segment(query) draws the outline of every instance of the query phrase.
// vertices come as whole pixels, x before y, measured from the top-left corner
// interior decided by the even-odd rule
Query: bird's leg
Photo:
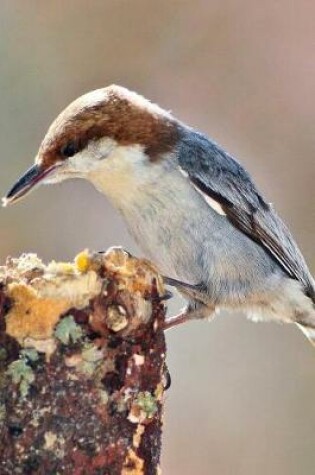
[[[173,327],[181,324],[186,322],[191,319],[190,318],[189,312],[188,312],[184,309],[183,311],[176,315],[168,318],[166,319],[165,320],[163,327],[164,330],[167,330]]]
[[[176,288],[183,295],[191,300],[199,302],[205,305],[209,305],[209,298],[202,284],[198,285],[189,284],[169,277],[163,276],[163,281],[164,279],[165,284]]]
[[[167,318],[164,323],[164,330],[167,330],[173,327],[194,319],[200,319],[209,318],[215,309],[213,307],[207,306],[198,302],[196,306],[190,304],[185,308],[177,315]]]
[[[186,298],[190,301],[190,304],[185,308],[176,316],[170,317],[165,320],[164,329],[168,329],[194,319],[198,319],[209,318],[214,311],[215,310],[203,286],[204,285],[194,285],[182,282],[178,280],[164,276],[163,275],[164,282],[168,285],[174,287]]]

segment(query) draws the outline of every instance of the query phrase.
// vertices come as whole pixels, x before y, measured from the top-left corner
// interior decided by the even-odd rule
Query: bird
[[[63,110],[49,128],[40,146],[34,163],[9,191],[2,201],[3,206],[17,202],[41,184],[55,184],[71,178],[87,179],[103,194],[123,216],[131,233],[144,255],[154,263],[168,285],[175,287],[185,300],[185,308],[176,315],[165,318],[165,329],[195,319],[211,319],[222,310],[241,311],[254,321],[270,321],[296,324],[315,345],[315,282],[302,254],[285,224],[257,187],[249,174],[241,164],[212,139],[182,122],[169,112],[138,94],[118,85],[113,85],[83,94]]]

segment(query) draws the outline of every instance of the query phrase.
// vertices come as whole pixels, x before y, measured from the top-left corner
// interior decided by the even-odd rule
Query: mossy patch
[[[21,397],[24,398],[28,393],[30,386],[36,378],[32,369],[28,364],[25,358],[22,358],[11,363],[8,367],[7,371],[7,375],[11,376],[13,383],[19,385],[19,389]]]
[[[144,391],[146,392],[140,392],[136,400],[136,402],[139,408],[145,413],[147,418],[152,418],[157,411],[158,407],[157,405],[156,398],[148,391]]]
[[[81,360],[77,366],[78,371],[88,375],[92,376],[99,367],[101,362],[102,362],[104,357],[103,352],[98,349],[95,345],[91,344],[86,344],[83,349],[81,355]]]
[[[54,333],[55,337],[65,345],[69,344],[70,342],[75,343],[80,340],[83,336],[83,332],[81,327],[77,324],[72,316],[67,316],[60,321],[56,327]]]

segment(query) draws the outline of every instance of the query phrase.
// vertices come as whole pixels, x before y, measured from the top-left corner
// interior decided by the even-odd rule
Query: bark
[[[50,263],[47,267],[34,255],[24,255],[17,259],[8,259],[6,266],[0,268],[0,474],[81,475],[94,474],[151,475],[159,473],[164,389],[169,377],[165,363],[165,341],[162,327],[165,311],[162,301],[165,296],[163,283],[154,268],[146,260],[137,260],[119,248],[112,248],[105,254],[91,254],[84,252],[77,256],[74,264]]]

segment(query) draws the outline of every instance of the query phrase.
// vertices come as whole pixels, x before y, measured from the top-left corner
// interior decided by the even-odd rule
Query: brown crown
[[[69,105],[56,119],[50,127],[41,145],[39,152],[39,158],[44,166],[49,166],[64,158],[61,151],[69,142],[74,143],[79,150],[83,149],[89,141],[107,137],[114,139],[119,145],[127,145],[138,144],[144,146],[146,152],[151,160],[155,160],[162,154],[172,150],[178,139],[180,131],[180,125],[173,117],[162,109],[148,101],[139,95],[119,86],[109,86],[109,87],[90,92],[82,96]]]

